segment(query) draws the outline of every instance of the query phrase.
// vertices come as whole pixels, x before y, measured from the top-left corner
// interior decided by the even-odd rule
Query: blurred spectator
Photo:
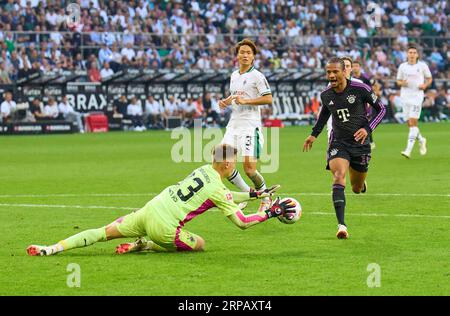
[[[48,118],[46,119],[54,120],[61,119],[62,117],[59,112],[57,104],[54,97],[49,97],[48,100],[48,104],[44,106],[44,115]]]
[[[15,116],[16,107],[16,103],[13,99],[13,95],[10,91],[6,91],[4,95],[4,100],[1,104],[0,107],[0,123],[4,124],[14,120]]]
[[[205,109],[207,117],[207,124],[208,124],[213,127],[219,127],[221,122],[220,117],[220,110],[219,103],[220,97],[221,96],[217,95],[215,96],[210,98],[211,100],[210,104],[211,104],[209,108],[207,108],[208,102],[209,101],[205,101],[204,104]],[[208,95],[210,95],[209,92]]]
[[[195,116],[197,118],[203,118],[205,113],[203,105],[203,101],[201,96],[198,96],[194,103],[196,107],[196,111]]]
[[[0,65],[0,83],[3,84],[11,84],[12,82],[9,76],[9,73],[7,67],[6,62],[1,62]]]
[[[147,125],[151,128],[163,128],[161,121],[163,117],[162,116],[164,109],[159,101],[155,100],[153,96],[149,95],[145,103],[145,114]]]
[[[61,101],[58,106],[58,108],[59,112],[66,121],[68,121],[72,122],[76,124],[80,133],[84,133],[84,127],[82,119],[82,114],[78,112],[77,113],[69,103],[66,95],[64,95],[61,100]]]
[[[48,119],[48,117],[43,113],[42,104],[39,98],[34,98],[30,107],[30,111],[33,115],[36,121],[43,121]]]
[[[423,119],[425,122],[432,121],[439,121],[439,110],[435,103],[434,97],[435,91],[433,90],[428,90],[425,94],[424,102],[423,103],[422,108],[423,112],[422,115]]]
[[[121,95],[118,99],[113,102],[113,111],[115,116],[117,117],[121,116],[123,118],[127,116],[127,108],[128,104],[127,99],[125,95]]]
[[[173,95],[169,95],[169,96],[164,105],[164,111],[166,116],[176,116],[181,115],[181,112]]]
[[[104,64],[105,60],[107,62],[111,62],[113,59],[113,53],[111,49],[104,43],[101,45],[101,49],[99,50],[98,57],[100,63],[103,64]]]
[[[100,72],[97,67],[97,63],[95,62],[91,62],[91,66],[88,72],[89,81],[94,82],[100,82],[101,80],[101,76]]]
[[[119,53],[123,56],[121,57],[125,57],[129,62],[134,61],[136,54],[133,48],[132,47],[132,43],[128,42],[126,45],[126,47],[122,48],[121,52]]]
[[[183,125],[186,127],[193,127],[194,125],[194,119],[196,118],[197,114],[197,107],[192,97],[189,97],[182,108]]]
[[[140,102],[136,97],[132,97],[131,102],[128,106],[127,109],[127,114],[129,119],[131,119],[133,126],[135,131],[145,131],[146,129],[144,125],[144,120],[142,106]]]
[[[447,111],[446,110],[450,108],[450,104],[449,99],[446,94],[445,88],[440,88],[438,94],[435,99],[435,107],[436,105],[438,111],[440,114],[439,119],[443,118],[446,119],[448,118],[447,115],[443,114]]]
[[[101,77],[101,79],[104,79],[109,77],[113,75],[114,73],[114,72],[110,67],[109,62],[105,62],[103,67],[100,73]]]

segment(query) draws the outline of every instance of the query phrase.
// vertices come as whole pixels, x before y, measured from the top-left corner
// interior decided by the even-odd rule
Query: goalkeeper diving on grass
[[[186,230],[184,227],[189,221],[213,208],[217,208],[237,226],[242,229],[246,229],[270,218],[295,212],[295,204],[287,200],[281,203],[279,198],[275,199],[267,210],[245,216],[236,203],[269,197],[281,186],[277,185],[263,190],[251,192],[232,192],[227,189],[221,180],[228,178],[235,169],[237,149],[224,143],[215,147],[213,151],[213,163],[205,165],[193,171],[190,175],[180,182],[165,189],[142,208],[134,212],[119,218],[107,226],[86,230],[50,246],[30,245],[27,249],[27,253],[32,256],[46,256],[76,248],[88,246],[93,244],[119,238],[138,238],[135,242],[119,244],[116,248],[116,253],[120,254],[132,252],[147,251],[163,252],[180,251],[204,251],[205,243],[203,238]]]

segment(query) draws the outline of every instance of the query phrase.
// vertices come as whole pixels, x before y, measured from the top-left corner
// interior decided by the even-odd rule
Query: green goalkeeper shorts
[[[177,227],[165,224],[161,220],[156,211],[147,205],[139,210],[124,216],[115,221],[119,232],[125,237],[144,237],[146,236],[155,243],[169,251],[192,251],[197,245],[198,236],[184,229],[181,225]]]

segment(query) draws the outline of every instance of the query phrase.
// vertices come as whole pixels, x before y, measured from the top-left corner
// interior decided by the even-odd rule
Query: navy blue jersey
[[[338,93],[330,86],[325,89],[321,94],[321,99],[322,107],[317,121],[312,131],[311,135],[317,137],[323,129],[330,115],[332,115],[333,139],[358,144],[354,138],[355,132],[361,128],[365,128],[369,134],[375,129],[382,120],[386,112],[386,108],[380,101],[371,88],[366,84],[353,81],[347,80],[347,85],[343,92]],[[370,121],[367,117],[366,103],[372,106],[375,112]],[[369,138],[366,138],[365,144],[369,143]]]
[[[352,75],[352,78],[358,79],[362,81],[362,82],[370,87],[372,86],[371,81],[369,77],[367,77],[367,75],[363,73],[362,74],[361,72],[360,77],[356,77],[355,75]]]

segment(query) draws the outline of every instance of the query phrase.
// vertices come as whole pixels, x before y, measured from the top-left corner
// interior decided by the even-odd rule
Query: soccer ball
[[[279,202],[281,203],[284,201],[288,200],[288,199],[292,201],[291,203],[295,204],[295,213],[293,214],[291,213],[283,215],[279,215],[278,218],[279,221],[285,224],[292,224],[296,222],[300,219],[302,212],[301,204],[295,199],[290,197],[286,197],[288,198],[284,198]]]

